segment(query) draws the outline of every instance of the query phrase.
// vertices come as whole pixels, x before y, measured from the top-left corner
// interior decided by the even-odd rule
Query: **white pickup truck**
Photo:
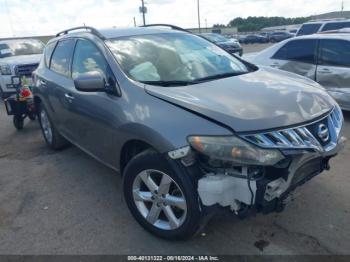
[[[44,46],[44,45],[41,41],[33,39],[14,39],[12,40],[0,40],[0,94],[3,99],[15,93],[15,90],[12,84],[11,78],[14,76],[20,76],[18,77],[26,76],[31,82],[31,77],[32,73],[37,67],[40,61]]]

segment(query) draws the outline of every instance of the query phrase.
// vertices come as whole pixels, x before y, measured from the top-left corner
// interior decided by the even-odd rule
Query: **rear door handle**
[[[319,72],[319,73],[328,74],[332,73],[332,71],[331,70],[327,68],[322,68],[324,69],[320,69]]]
[[[67,100],[71,103],[74,99],[74,98],[71,94],[67,93],[65,93],[65,96],[66,100]]]

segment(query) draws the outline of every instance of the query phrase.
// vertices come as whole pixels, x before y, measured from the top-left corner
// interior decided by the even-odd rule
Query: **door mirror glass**
[[[90,71],[92,72],[87,72],[79,75],[79,76],[74,79],[74,83],[77,90],[87,92],[93,92],[106,91],[105,86],[105,81],[101,73],[97,71]]]

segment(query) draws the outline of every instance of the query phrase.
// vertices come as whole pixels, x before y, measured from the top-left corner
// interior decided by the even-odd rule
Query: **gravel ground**
[[[47,148],[42,138],[37,122],[26,122],[24,131],[18,132],[14,129],[11,118],[6,116],[4,106],[0,104],[0,254],[201,254],[350,254],[350,175],[350,143],[339,156],[331,161],[332,169],[314,178],[296,192],[295,197],[283,213],[266,215],[259,214],[246,220],[239,220],[228,214],[214,217],[199,235],[186,242],[170,242],[159,239],[144,231],[134,220],[128,210],[122,196],[120,175],[105,167],[74,147],[56,152]],[[350,113],[346,113],[345,135],[350,138]]]

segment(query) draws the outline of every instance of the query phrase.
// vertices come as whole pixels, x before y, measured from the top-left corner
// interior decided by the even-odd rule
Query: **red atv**
[[[27,117],[33,121],[36,119],[36,113],[35,106],[31,89],[27,82],[28,82],[26,78],[21,79],[15,76],[11,78],[13,87],[16,89],[16,94],[15,94],[4,100],[5,105],[6,109],[8,115],[13,115],[13,123],[16,129],[19,130],[23,129],[24,125],[24,119]]]

